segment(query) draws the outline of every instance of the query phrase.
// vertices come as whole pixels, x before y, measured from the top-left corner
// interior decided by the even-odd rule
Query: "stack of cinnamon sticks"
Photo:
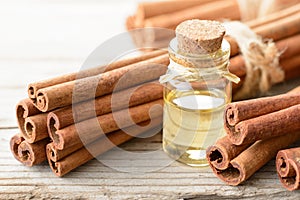
[[[236,20],[240,20],[240,13],[238,4],[236,0],[229,1],[217,0],[219,1],[203,0],[186,1],[176,0],[169,1],[145,2],[139,4],[135,14],[132,16],[128,17],[126,25],[128,30],[132,30],[138,28],[154,28],[155,31],[143,31],[144,34],[131,34],[139,47],[151,43],[155,44],[162,43],[167,47],[168,43],[174,34],[170,34],[170,30],[174,30],[179,23],[185,20],[194,18],[220,20],[224,19]],[[288,7],[265,16],[244,22],[248,26],[257,34],[266,40],[271,39],[275,42],[279,53],[281,53],[280,60],[280,66],[284,72],[284,80],[289,80],[300,76],[300,49],[298,44],[300,41],[300,3],[297,1],[293,1],[293,4]],[[231,56],[229,68],[231,72],[240,77],[241,80],[239,84],[233,84],[233,94],[238,93],[243,86],[247,73],[245,62],[243,55],[239,54],[239,48],[236,41],[228,36],[226,37],[231,46]],[[262,95],[254,88],[248,96],[255,97]],[[242,97],[235,97],[236,100],[250,97]],[[286,2],[276,1],[280,4],[286,4]],[[274,84],[283,80],[275,80]],[[166,31],[162,30],[155,28],[165,28]],[[142,29],[138,29],[140,33]],[[142,44],[138,42],[145,42]]]
[[[224,19],[238,20],[240,19],[239,6],[236,0],[193,0],[189,1],[181,0],[170,0],[166,1],[158,1],[140,2],[134,15],[127,18],[126,23],[126,27],[130,32],[137,47],[152,47],[156,48],[167,47],[171,39],[175,37],[174,30],[180,23],[186,20],[192,19],[219,20]]]
[[[50,167],[57,176],[62,176],[74,169],[117,145],[121,144],[140,134],[161,126],[162,119],[162,87],[157,81],[160,76],[165,73],[169,62],[168,56],[165,50],[157,50],[134,57],[117,61],[106,66],[98,67],[29,84],[28,91],[29,98],[20,101],[16,110],[20,133],[12,137],[10,142],[11,150],[17,160],[28,166],[32,166],[48,160]]]
[[[212,146],[207,149],[207,158],[213,171],[221,180],[230,185],[238,185],[246,180],[276,155],[279,150],[286,148],[293,143],[300,139],[300,86],[298,89],[285,94],[271,97],[267,97],[237,102],[228,104],[225,110],[224,124],[227,135],[220,139]]]
[[[280,57],[280,66],[284,72],[284,80],[289,80],[300,76],[300,61],[299,57],[300,51],[299,45],[294,44],[300,41],[300,27],[296,25],[300,23],[300,3],[293,6],[266,16],[262,18],[258,18],[247,22],[245,22],[255,33],[262,37],[266,39],[272,39],[275,43],[277,48],[281,54]],[[236,92],[242,87],[247,73],[243,56],[238,54],[239,50],[237,45],[234,39],[227,37],[231,45],[231,55],[230,64],[229,68],[231,72],[235,74],[241,78],[241,82],[238,84],[233,84],[233,91]]]
[[[192,0],[188,1],[182,0],[171,0],[167,1],[152,1],[144,2],[140,2],[134,15],[128,17],[126,22],[126,26],[128,30],[130,30],[138,28],[157,27],[169,29],[175,29],[177,25],[186,20],[191,19],[203,19],[212,20],[221,19],[228,18],[226,19],[236,20],[240,19],[239,6],[237,0]]]

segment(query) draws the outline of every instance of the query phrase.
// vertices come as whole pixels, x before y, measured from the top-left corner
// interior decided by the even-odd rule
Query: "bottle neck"
[[[175,38],[170,41],[169,48],[168,47],[170,59],[179,64],[189,68],[223,68],[225,64],[226,68],[227,66],[228,61],[229,63],[230,53],[230,44],[224,39],[222,42],[221,48],[216,51],[211,53],[193,54],[186,53],[180,49],[179,50],[178,45],[177,38]]]
[[[225,59],[223,58],[216,59],[212,59],[209,57],[197,59],[197,58],[184,57],[183,55],[178,56],[178,54],[175,54],[171,52],[169,52],[169,56],[170,62],[174,66],[178,68],[182,67],[188,69],[186,70],[198,72],[199,71],[205,73],[212,73],[215,71],[228,71],[229,59],[229,57]]]
[[[203,79],[212,79],[225,78],[233,82],[237,83],[241,80],[236,75],[232,74],[228,71],[229,60],[230,56],[230,47],[229,43],[225,40],[223,40],[221,48],[217,51],[209,54],[202,54],[192,55],[183,53],[178,50],[177,39],[175,38],[170,42],[169,49],[170,64],[168,68],[168,74],[161,76],[160,81],[162,83],[168,82],[172,80],[187,81],[195,81]]]

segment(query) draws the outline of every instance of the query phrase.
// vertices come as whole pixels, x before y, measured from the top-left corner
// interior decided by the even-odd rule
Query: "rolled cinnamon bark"
[[[182,0],[172,0],[168,1],[160,1],[142,2],[138,4],[138,7],[136,12],[136,16],[141,19],[144,20],[144,19],[163,14],[170,13],[198,5],[208,3],[217,0],[188,0],[190,1]]]
[[[300,3],[300,1],[298,0],[277,0],[273,2],[271,3],[273,4],[271,4],[267,2],[266,2],[269,6],[265,9],[260,11],[260,16],[264,14],[268,14],[276,12],[286,8],[295,6]]]
[[[157,79],[166,72],[169,61],[168,55],[164,54],[164,55],[130,65],[121,68],[106,72],[97,76],[93,76],[60,84],[52,86],[38,90],[36,107],[37,106],[39,110],[45,112],[61,107],[66,106],[83,101],[111,93],[115,90],[119,90],[127,88],[142,83]],[[116,84],[119,87],[115,88]],[[75,96],[72,95],[75,91]]]
[[[214,20],[222,18],[226,18],[236,20],[240,18],[239,8],[236,0],[230,0],[226,1],[216,1],[209,3],[178,11],[167,14],[160,15],[149,18],[145,20],[145,27],[157,27],[174,29],[180,23],[186,20],[191,19],[201,19]]]
[[[48,137],[47,124],[47,114],[44,114],[36,108],[30,99],[24,99],[19,102],[16,107],[16,114],[21,136],[27,141],[27,142],[32,143],[42,140]]]
[[[287,59],[286,59],[281,62],[281,65],[285,72],[285,80],[289,80],[300,77],[300,56],[298,55],[295,56]]]
[[[291,80],[295,78],[300,77],[300,64],[299,66],[300,61],[300,57],[297,55],[295,55],[295,56],[281,60],[280,63],[281,66],[285,73],[285,75],[284,79],[287,80]],[[232,91],[234,95],[244,83],[245,75],[238,75],[241,80],[238,84],[233,83],[232,87]],[[234,65],[235,65],[234,62],[238,61],[238,60],[234,58],[238,58],[240,56],[236,56],[229,61]],[[239,73],[243,73],[244,68],[237,72]],[[244,62],[242,59],[242,57],[240,57],[241,62],[244,63]]]
[[[276,156],[276,152],[287,147],[291,144],[300,139],[300,132],[296,132],[281,136],[272,138],[268,140],[261,140],[256,142],[251,146],[238,155],[237,157],[230,161],[230,166],[224,170],[220,170],[216,168],[211,165],[212,169],[216,176],[226,183],[230,185],[239,185],[250,177],[258,170],[270,160]]]
[[[86,146],[91,145],[89,144],[84,145],[80,144],[74,145],[68,148],[66,148],[62,150],[57,149],[54,143],[52,142],[48,144],[46,148],[47,154],[48,157],[51,161],[56,162],[64,158],[78,150],[83,148]],[[138,132],[138,129],[140,129],[136,126],[144,126],[150,123],[150,120],[147,121],[143,122],[142,122],[132,126],[124,128],[121,130],[127,133],[132,133],[132,131],[134,128],[134,132]],[[154,119],[153,120],[152,124],[149,125],[151,126],[145,127],[144,131],[149,130],[150,130],[152,126],[158,125],[159,121],[162,121],[162,116],[159,117]],[[111,133],[107,134],[110,135]]]
[[[145,19],[153,17],[159,15],[161,15],[174,12],[188,8],[195,6],[204,4],[209,2],[216,1],[214,0],[187,0],[189,1],[183,0],[174,0],[170,1],[159,1],[143,2],[139,3],[136,13],[136,18],[135,23],[134,23],[136,28],[140,27],[141,28],[143,26]]]
[[[275,41],[281,40],[296,35],[300,33],[300,27],[297,25],[300,24],[300,11],[292,13],[286,17],[282,18],[278,18],[271,22],[254,28],[253,29],[254,32],[264,38],[269,38]],[[231,56],[238,54],[239,49],[237,48],[236,41],[232,38],[229,40],[232,47],[231,50]]]
[[[287,149],[279,151],[276,157],[276,167],[279,178],[283,186],[287,189],[291,191],[300,189],[300,162],[299,164],[300,156],[300,148],[294,148],[290,149]]]
[[[286,74],[290,71],[288,66],[287,68],[285,62],[289,60],[289,58],[296,57],[294,56],[299,57],[300,51],[300,45],[298,45],[300,41],[300,33],[285,39],[280,40],[276,42],[276,46],[279,50],[283,52],[281,56],[280,57],[280,62],[282,67]],[[246,75],[246,71],[245,64],[243,57],[240,55],[233,57],[230,59],[230,63],[229,68],[230,72],[240,77],[242,77]],[[296,65],[297,68],[300,65]]]
[[[59,177],[63,176],[71,171],[76,168],[80,166],[97,156],[125,142],[142,133],[141,129],[137,129],[136,125],[125,129],[116,131],[107,135],[107,138],[101,138],[88,145],[87,150],[86,148],[82,148],[74,152],[68,156],[56,162],[51,159],[53,156],[51,157],[52,151],[47,151],[47,156],[49,164],[53,172]],[[160,125],[162,121],[161,117],[152,120],[151,125],[146,127],[146,129],[142,129],[146,132],[152,129],[161,129]],[[147,125],[150,121],[146,121],[138,125],[142,126]],[[130,132],[130,135],[126,134]],[[110,143],[106,140],[110,140]]]
[[[47,117],[48,113],[43,113],[28,117],[25,120],[24,126],[25,132],[22,132],[21,134],[27,142],[32,143],[34,143],[49,137],[47,126]]]
[[[33,144],[31,144],[26,141],[18,134],[11,138],[10,145],[11,150],[14,156],[18,161],[27,166],[31,166],[39,164],[46,160],[46,153],[45,149],[47,144],[50,141],[47,139],[42,140]]]
[[[167,54],[165,50],[158,50],[150,52],[130,58],[124,59],[111,63],[107,65],[93,68],[81,71],[77,73],[72,73],[45,80],[44,80],[29,84],[28,89],[28,94],[30,99],[34,102],[36,102],[37,95],[37,91],[40,89],[48,87],[55,85],[60,84],[78,79],[86,78],[86,77],[98,75],[98,74],[116,69],[135,63],[142,61],[159,56],[163,54]]]
[[[62,150],[57,149],[53,143],[52,141],[51,143],[47,144],[46,148],[47,156],[51,161],[56,162],[60,160],[74,152],[82,148],[83,147],[82,144],[80,144],[74,145],[68,148],[66,148]]]
[[[240,122],[234,126],[228,126],[229,123],[226,122],[225,129],[228,137],[233,144],[238,145],[247,144],[252,143],[258,140],[262,140],[269,139],[273,137],[288,134],[291,132],[300,131],[300,104],[299,104],[281,110],[263,115],[253,118],[245,120]],[[225,114],[228,116],[228,112]]]
[[[145,19],[143,17],[143,4],[141,4],[141,8],[138,8],[136,15],[128,17],[126,23],[128,30],[135,28],[145,28],[139,34],[136,30],[132,37],[135,42],[136,46],[140,47],[144,46],[167,47],[171,39],[175,37],[173,29],[179,24],[185,20],[192,19],[212,19],[231,18],[235,19],[239,18],[239,11],[238,6],[236,0],[225,1],[221,0],[216,1],[208,0],[201,1],[195,0],[197,1],[181,1],[183,2],[176,1],[154,2],[148,4],[169,4],[165,7],[158,7],[154,9],[151,9],[151,12],[155,12],[159,11],[161,14],[157,15],[149,16]],[[191,5],[194,5],[184,8],[182,6]],[[182,7],[182,8],[177,10],[176,7]],[[198,2],[196,6],[195,2]],[[150,8],[149,11],[150,14]]]
[[[226,135],[224,137],[220,139],[213,145],[209,147],[206,151],[207,160],[208,160],[210,166],[220,170],[224,170],[228,168],[231,160],[233,159],[243,151],[248,148],[251,144],[240,145],[238,146],[231,143],[231,142]]]
[[[229,128],[236,125],[241,121],[253,118],[270,113],[284,109],[295,105],[300,104],[300,93],[296,92],[292,92],[294,93],[290,93],[273,96],[253,99],[235,102],[228,104],[225,109],[225,125]]]
[[[162,98],[162,94],[163,86],[156,82],[151,82],[138,86],[134,87],[118,92],[100,97],[96,98],[95,100],[82,102],[71,106],[55,110],[49,113],[48,118],[48,124],[50,124],[49,119],[53,120],[53,126],[58,130],[73,124],[76,122],[77,123],[93,117],[98,116],[109,113],[113,111],[117,111],[125,108],[130,107],[149,102]]]
[[[17,134],[13,136],[10,140],[10,149],[12,153],[16,160],[19,160],[18,149],[19,145],[25,140],[23,139],[25,138],[21,137],[21,134]]]
[[[254,28],[254,32],[255,32],[259,35],[265,38],[271,38],[276,41],[280,39],[286,38],[293,35],[300,33],[300,25],[299,27],[300,21],[300,12],[296,12],[296,14],[294,14],[271,23],[265,24],[265,25]]]
[[[17,104],[16,109],[16,115],[19,129],[20,129],[21,134],[23,134],[26,132],[25,129],[25,119],[30,116],[36,115],[40,113],[41,113],[34,105],[30,99],[23,99]]]
[[[299,30],[295,28],[296,24],[300,24],[298,23],[297,22],[297,16],[300,11],[300,4],[296,4],[296,5],[263,17],[257,18],[253,20],[244,23],[247,25],[256,33],[262,37],[265,38],[271,38],[275,41],[281,40],[285,38],[287,38],[298,33],[299,35]],[[229,42],[231,46],[231,56],[236,56],[239,52],[239,48],[236,42],[233,38],[227,37],[226,38]],[[284,29],[288,29],[289,31],[285,32]],[[290,27],[294,27],[291,30],[290,29]],[[294,44],[294,46],[300,46],[295,44]]]
[[[149,113],[151,110],[151,117],[155,118],[162,115],[162,108],[163,100],[158,100],[147,103],[126,109],[122,110],[116,112],[103,115],[77,123],[59,130],[54,127],[55,119],[50,117],[48,121],[49,122],[48,126],[49,134],[56,148],[60,150],[79,144],[87,144],[108,133],[119,129],[133,125],[133,124],[148,120],[150,119]]]
[[[279,10],[270,14],[256,18],[256,19],[245,22],[249,27],[254,28],[265,25],[290,16],[299,12],[300,12],[300,3],[298,3],[286,8],[281,10]]]
[[[276,42],[276,46],[282,53],[280,56],[280,60],[282,61],[300,54],[300,49],[299,45],[294,44],[300,42],[300,33],[295,35],[294,35],[285,39],[280,40]]]

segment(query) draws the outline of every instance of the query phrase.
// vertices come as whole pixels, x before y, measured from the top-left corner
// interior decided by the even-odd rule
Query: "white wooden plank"
[[[128,197],[128,199],[153,199],[153,197],[160,197],[157,199],[188,199],[198,197],[197,199],[213,199],[217,197],[222,198],[223,194],[226,194],[227,199],[236,198],[241,199],[242,195],[244,198],[251,199],[253,198],[258,199],[263,199],[266,194],[269,194],[268,198],[277,199],[282,198],[286,199],[299,198],[300,194],[296,193],[287,192],[277,188],[268,188],[245,187],[244,186],[238,187],[226,187],[218,186],[213,189],[208,188],[210,187],[196,186],[192,187],[188,186],[168,186],[164,187],[156,186],[151,187],[139,186],[135,186],[134,188],[122,187],[115,187],[112,191],[111,188],[100,186],[66,186],[62,187],[49,185],[51,186],[44,187],[46,186],[37,186],[33,188],[26,186],[20,186],[19,188],[28,190],[30,194],[34,193],[35,195],[32,197],[39,197],[43,196],[48,198],[53,196],[64,195],[72,198],[71,194],[78,197],[78,194],[82,194],[85,198],[89,198],[97,196],[107,196],[111,199],[124,199],[124,197]],[[9,186],[4,188],[11,191],[12,186]],[[46,193],[41,191],[43,190],[49,191]],[[135,193],[131,192],[136,189]],[[203,195],[196,195],[200,193]]]
[[[9,151],[5,151],[5,157],[0,157],[0,191],[3,197],[31,197],[52,197],[56,195],[65,195],[65,197],[78,197],[83,194],[87,198],[97,197],[102,198],[109,196],[113,198],[120,199],[127,198],[132,199],[138,195],[142,198],[154,198],[156,197],[161,199],[173,197],[177,199],[184,198],[210,198],[216,195],[225,198],[235,198],[245,197],[250,198],[254,197],[257,198],[262,197],[266,194],[275,197],[281,197],[294,198],[299,197],[299,193],[287,193],[280,184],[275,171],[274,163],[270,162],[241,186],[237,187],[233,187],[227,186],[215,177],[209,168],[200,169],[188,167],[179,163],[175,162],[169,166],[157,171],[150,173],[126,173],[120,172],[105,166],[96,160],[94,160],[68,174],[63,178],[57,178],[51,171],[47,163],[37,166],[31,168],[23,166],[8,155]],[[1,147],[8,149],[8,139],[13,135],[16,130],[0,130]],[[125,146],[129,147],[132,143],[136,149],[140,147],[136,146],[141,139],[129,142]],[[156,141],[161,137],[157,136],[150,139],[151,142]],[[16,192],[16,187],[18,191],[25,191],[21,188],[25,189],[29,192]],[[153,159],[153,163],[161,161]],[[160,143],[154,143],[159,147]],[[146,141],[140,144],[144,145]],[[125,164],[126,158],[123,158]],[[145,162],[147,165],[151,163]],[[101,189],[105,188],[105,192]]]

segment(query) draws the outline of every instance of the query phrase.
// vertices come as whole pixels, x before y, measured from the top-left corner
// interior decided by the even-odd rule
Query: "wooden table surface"
[[[106,166],[95,159],[91,161],[62,178],[56,177],[46,163],[30,168],[22,165],[14,159],[9,149],[9,139],[18,131],[15,116],[15,106],[18,101],[26,97],[26,88],[28,83],[34,81],[78,70],[86,58],[99,44],[113,36],[124,31],[124,23],[125,17],[134,11],[137,0],[131,0],[123,1],[111,0],[107,2],[93,0],[85,1],[81,0],[39,1],[7,1],[0,1],[0,23],[1,27],[0,36],[0,188],[0,199],[169,199],[264,199],[268,198],[277,199],[300,199],[300,191],[288,192],[280,184],[275,171],[274,160],[271,161],[241,186],[235,187],[228,186],[216,178],[209,168],[192,168],[176,162],[152,172],[142,173],[133,172],[129,173],[116,170]],[[135,139],[121,146],[126,150],[138,153],[157,151],[155,157],[149,158],[140,156],[140,167],[149,168],[157,167],[167,159],[161,148],[161,135],[159,134],[153,137],[145,139]],[[113,156],[114,150],[103,156],[121,164],[123,168],[134,169],[136,162],[126,157]],[[282,93],[300,84],[300,79],[276,85],[269,94],[277,94]]]

